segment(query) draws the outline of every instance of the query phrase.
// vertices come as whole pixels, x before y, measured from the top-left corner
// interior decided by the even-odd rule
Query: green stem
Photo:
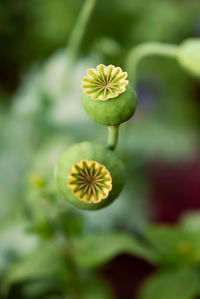
[[[97,0],[85,0],[85,1],[81,9],[80,13],[73,29],[69,38],[66,48],[68,58],[66,62],[66,66],[64,71],[62,80],[61,85],[61,92],[66,92],[66,90],[70,90],[70,89],[73,84],[72,85],[72,80],[73,76],[72,76],[74,68],[73,67],[78,55],[79,50],[81,42],[83,38],[88,22],[94,8],[96,1]]]
[[[66,295],[66,298],[77,299],[81,298],[80,297],[79,291],[80,279],[78,269],[76,262],[74,258],[74,246],[72,237],[70,235],[62,226],[58,220],[57,224],[58,232],[55,237],[54,239],[56,246],[56,248],[58,248],[60,254],[63,256],[65,264],[67,271],[69,271],[69,276],[67,276],[67,285],[66,289],[64,283],[63,294]],[[57,218],[59,219],[59,214],[57,214]]]
[[[90,17],[94,8],[96,1],[97,0],[86,0],[82,8],[78,17],[78,19],[71,34],[69,38],[68,45],[68,50],[70,61],[70,65],[72,65],[76,59],[77,58],[81,42],[84,35],[84,33]]]
[[[137,71],[138,65],[143,58],[156,55],[157,56],[161,56],[169,58],[176,58],[177,46],[168,44],[160,43],[154,42],[156,43],[144,43],[135,47],[131,50],[130,51],[127,57],[125,65],[127,70],[129,74],[129,78],[132,80],[135,80]]]
[[[119,125],[115,126],[108,126],[108,143],[107,147],[111,150],[113,151],[115,148],[117,144],[119,131]]]

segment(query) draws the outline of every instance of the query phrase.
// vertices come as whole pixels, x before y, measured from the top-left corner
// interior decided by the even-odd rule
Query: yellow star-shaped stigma
[[[87,160],[82,160],[72,165],[72,169],[69,174],[67,184],[71,191],[78,199],[88,203],[98,203],[102,200],[108,197],[109,192],[112,188],[112,179],[110,173],[106,168],[106,167],[102,165],[95,161]]]
[[[106,66],[102,64],[99,64],[96,69],[90,67],[87,71],[87,77],[83,77],[81,86],[83,90],[83,94],[84,93],[88,95],[94,100],[100,100],[105,101],[109,99],[115,98],[126,90],[126,85],[130,82],[126,79],[128,75],[127,72],[123,72],[121,68],[120,67],[116,67],[112,65]]]

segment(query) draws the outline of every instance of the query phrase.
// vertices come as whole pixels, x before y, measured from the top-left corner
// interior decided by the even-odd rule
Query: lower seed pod
[[[106,66],[101,64],[97,66],[97,69],[88,69],[88,77],[83,77],[82,82],[82,87],[83,91],[82,98],[82,103],[85,110],[89,117],[94,121],[100,124],[108,126],[113,126],[118,125],[130,119],[134,114],[136,109],[137,103],[137,96],[135,92],[129,83],[126,79],[127,73],[122,71],[120,67],[115,67],[112,65]]]
[[[63,154],[58,162],[56,174],[57,186],[67,200],[77,207],[82,209],[95,210],[102,208],[110,204],[119,194],[124,184],[124,180],[125,176],[124,171],[124,167],[122,163],[113,152],[100,145],[87,142],[82,142],[84,143],[77,144],[71,147],[65,152]]]

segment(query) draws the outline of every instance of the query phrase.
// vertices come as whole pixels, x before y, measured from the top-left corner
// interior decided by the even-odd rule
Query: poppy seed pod
[[[177,52],[177,58],[181,66],[185,68],[188,72],[196,76],[196,77],[200,77],[200,38],[192,38],[194,39],[189,39],[185,41],[178,47]]]
[[[110,126],[114,126],[119,125],[124,122],[130,119],[133,115],[135,111],[137,103],[137,96],[135,92],[129,83],[126,79],[128,75],[127,73],[122,71],[120,67],[115,67],[112,65],[106,66],[100,63],[96,69],[90,68],[87,72],[88,76],[82,78],[82,91],[83,89],[82,100],[83,106],[86,112],[91,119],[96,122],[103,125]]]
[[[57,184],[58,188],[68,201],[80,209],[95,210],[102,208],[108,205],[117,198],[124,184],[124,180],[125,176],[124,171],[124,167],[122,163],[113,152],[103,146],[87,142],[82,142],[84,143],[77,144],[71,147],[66,151],[62,155],[58,162],[56,176]]]

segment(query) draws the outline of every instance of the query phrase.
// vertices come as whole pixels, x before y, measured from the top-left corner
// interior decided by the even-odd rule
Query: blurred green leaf
[[[2,285],[3,292],[7,292],[12,284],[14,284],[32,279],[40,279],[52,276],[58,274],[59,270],[62,265],[62,258],[58,254],[56,250],[53,246],[49,245],[43,243],[39,248],[33,252],[17,262],[12,265],[9,271],[1,283]]]
[[[59,226],[58,229],[62,230],[63,234],[67,236],[68,237],[72,237],[82,235],[83,231],[83,224],[84,224],[82,215],[78,211],[76,214],[76,210],[67,210],[67,209],[59,212],[59,213],[57,221]],[[63,205],[62,208],[64,208]]]
[[[49,291],[52,291],[57,288],[57,281],[54,276],[49,278],[47,278],[36,280],[34,280],[27,282],[22,285],[22,293],[24,294],[25,298],[34,298],[39,297],[40,299],[42,295],[45,295],[45,293],[49,293]]]
[[[112,294],[104,280],[101,279],[94,274],[92,273],[90,273],[90,274],[86,279],[82,285],[81,290],[81,294],[80,299],[114,299],[113,295]]]
[[[191,233],[199,235],[196,237],[199,237],[200,229],[200,212],[198,211],[193,211],[188,213],[183,216],[182,217],[179,224],[182,229]]]
[[[195,271],[190,269],[182,269],[175,272],[159,272],[150,277],[143,285],[138,297],[138,299],[193,299],[200,294],[199,281],[199,277]]]
[[[162,265],[169,266],[189,266],[198,264],[200,259],[200,246],[199,235],[198,238],[185,231],[177,226],[176,227],[164,226],[150,226],[145,230],[145,235],[149,242],[153,247],[156,251],[159,256],[158,263]]]
[[[38,241],[36,237],[34,236],[27,235],[25,231],[25,227],[21,223],[12,221],[12,223],[8,222],[5,224],[1,226],[0,233],[0,274],[1,274],[7,271],[12,263],[19,259],[19,258],[23,258],[25,256],[37,246]]]
[[[148,260],[154,263],[157,257],[154,251],[145,244],[145,246],[136,239],[134,237],[124,233],[105,233],[103,234],[98,234],[85,236],[77,240],[75,246],[75,258],[77,262],[82,266],[87,267],[96,267],[101,265],[105,263],[116,256],[121,253],[127,253],[135,255]]]

